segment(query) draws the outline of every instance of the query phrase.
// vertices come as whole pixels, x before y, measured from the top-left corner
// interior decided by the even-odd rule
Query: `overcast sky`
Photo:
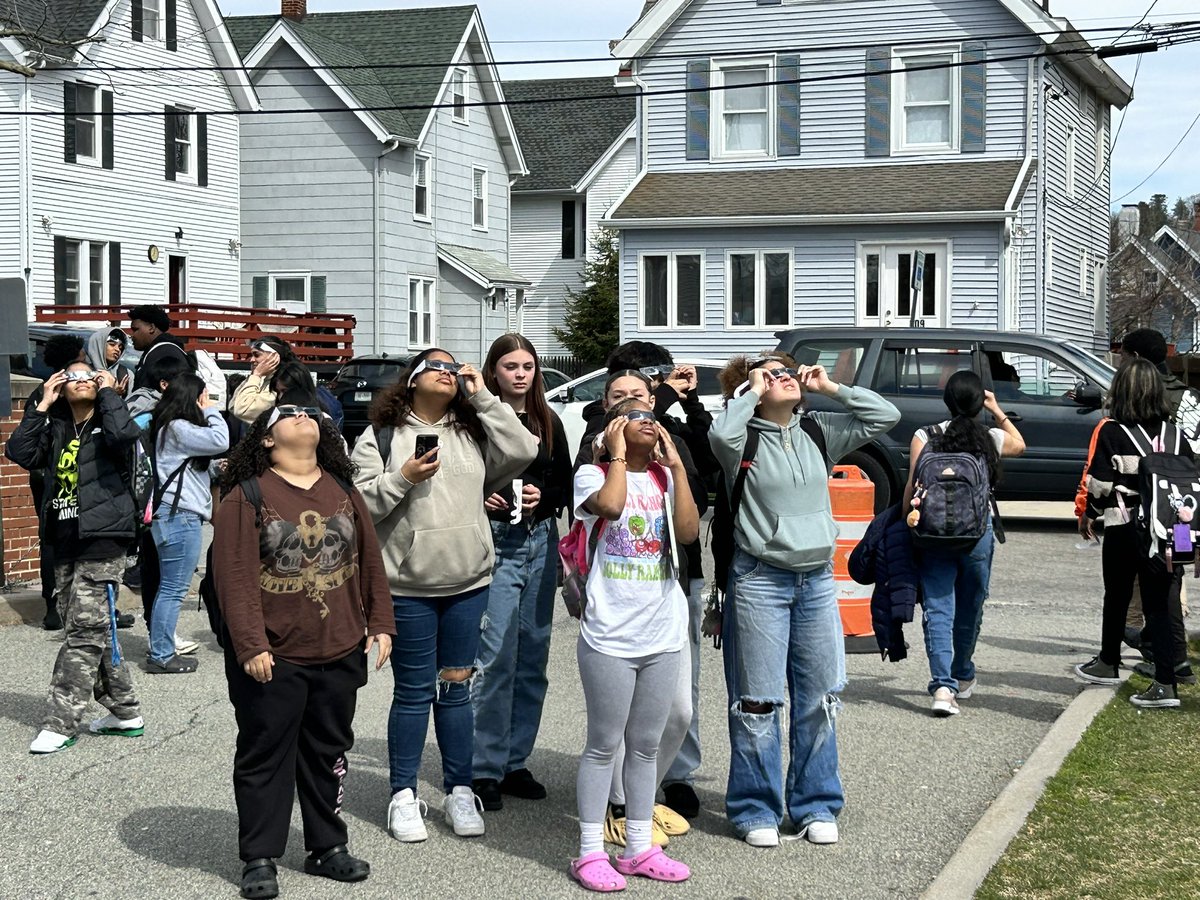
[[[1194,164],[1200,153],[1200,123],[1161,169],[1142,186],[1137,187],[1167,155],[1200,111],[1200,43],[1145,55],[1137,76],[1135,97],[1113,153],[1113,201],[1132,191],[1126,202],[1144,199],[1157,192],[1166,193],[1172,203],[1176,197],[1200,193],[1200,168]],[[621,37],[640,11],[644,0],[606,0],[590,4],[548,0],[477,0],[497,60],[534,60],[593,57],[608,60],[608,39]],[[1150,6],[1151,0],[1051,0],[1052,13],[1069,17],[1080,30],[1136,22]],[[562,77],[609,74],[614,70],[612,62],[503,67],[502,76],[523,78]],[[426,2],[422,0],[309,0],[309,12],[448,5],[452,2]],[[1148,21],[1158,23],[1200,19],[1200,3],[1195,0],[1158,0]],[[277,13],[279,0],[218,0],[226,14]],[[1138,57],[1120,57],[1111,62],[1127,81],[1132,81]],[[1122,115],[1114,115],[1114,133]]]

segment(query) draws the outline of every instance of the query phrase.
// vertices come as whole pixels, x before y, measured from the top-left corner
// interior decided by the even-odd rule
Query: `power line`
[[[1110,201],[1110,205],[1117,203],[1131,195],[1143,186],[1160,171],[1179,149],[1183,144],[1197,124],[1200,123],[1200,111],[1195,117],[1171,150],[1157,166],[1141,181],[1127,192]]]

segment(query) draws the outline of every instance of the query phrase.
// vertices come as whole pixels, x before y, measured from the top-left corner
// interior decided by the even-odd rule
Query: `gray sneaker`
[[[1074,674],[1083,681],[1094,684],[1105,685],[1116,685],[1121,683],[1118,666],[1103,663],[1098,656],[1085,663],[1074,666]]]
[[[1140,708],[1178,708],[1180,704],[1175,685],[1164,685],[1157,682],[1152,682],[1149,688],[1141,694],[1135,695],[1130,698],[1131,703]]]
[[[1193,685],[1197,684],[1197,678],[1189,663],[1181,663],[1175,667],[1176,683],[1181,684]],[[1147,678],[1154,679],[1156,672],[1155,667],[1152,663],[1142,662],[1134,665],[1134,672]]]

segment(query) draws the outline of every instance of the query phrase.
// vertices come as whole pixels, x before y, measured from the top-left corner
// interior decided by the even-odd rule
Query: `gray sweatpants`
[[[624,781],[627,820],[648,821],[652,818],[657,784],[657,754],[676,690],[681,653],[677,651],[635,658],[610,657],[591,648],[581,637],[577,645],[577,655],[587,712],[587,738],[576,783],[580,822],[603,823],[618,748],[624,739],[625,746]]]

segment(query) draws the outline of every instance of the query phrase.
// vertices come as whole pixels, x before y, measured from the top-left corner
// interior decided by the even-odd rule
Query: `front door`
[[[858,262],[859,273],[858,324],[871,327],[944,327],[947,322],[949,243],[896,243],[882,244],[864,243],[859,245]],[[918,262],[918,253],[924,253],[924,269],[914,291],[914,275]]]
[[[172,254],[168,256],[168,302],[173,305],[187,303],[187,285],[186,256]]]

